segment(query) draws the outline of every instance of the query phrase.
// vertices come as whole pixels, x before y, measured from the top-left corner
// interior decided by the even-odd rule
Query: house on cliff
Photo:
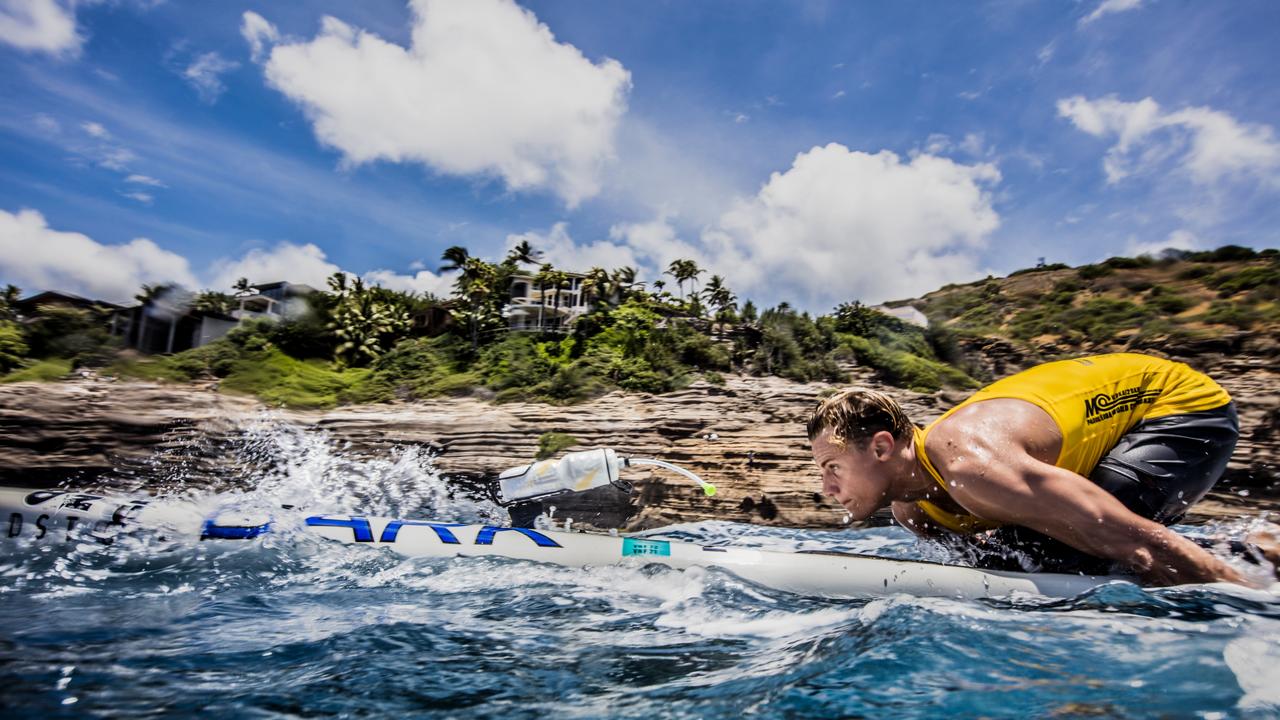
[[[148,354],[174,353],[203,346],[220,338],[246,320],[257,319],[277,321],[295,318],[309,311],[305,298],[316,291],[309,286],[282,281],[250,286],[252,292],[234,299],[235,307],[213,305],[199,302],[199,296],[180,288],[169,288],[135,306],[120,309],[113,320],[113,333],[121,336],[127,346]]]
[[[514,331],[567,331],[577,319],[591,310],[589,295],[584,288],[585,274],[560,271],[560,286],[539,282],[536,276],[525,273],[519,273],[512,277],[510,289],[511,301],[502,311],[508,321],[508,327]]]

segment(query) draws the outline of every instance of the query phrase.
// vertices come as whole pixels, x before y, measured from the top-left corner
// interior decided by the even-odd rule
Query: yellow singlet
[[[1183,364],[1144,355],[1119,353],[1046,363],[1006,378],[983,388],[915,435],[915,448],[922,465],[945,490],[947,485],[926,454],[925,443],[929,431],[950,415],[971,404],[998,398],[1013,398],[1028,401],[1045,410],[1053,419],[1062,434],[1061,452],[1054,465],[1087,477],[1126,432],[1143,420],[1215,409],[1226,405],[1231,399],[1227,392],[1208,377]],[[936,522],[956,532],[969,533],[994,528],[1000,525],[974,516],[952,514],[927,501],[919,501],[918,506]]]

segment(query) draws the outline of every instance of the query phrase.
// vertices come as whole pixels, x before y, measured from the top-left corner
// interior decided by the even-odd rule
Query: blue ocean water
[[[110,548],[96,543],[5,545],[0,556],[0,705],[8,716],[67,717],[127,716],[292,717],[340,716],[625,718],[812,717],[1274,717],[1280,714],[1280,601],[1275,594],[1212,589],[1150,590],[1119,582],[1066,601],[1029,597],[980,602],[895,596],[854,601],[811,598],[761,588],[714,569],[679,572],[659,567],[567,568],[493,559],[412,559],[290,532],[282,521],[280,533],[238,543],[123,536]],[[426,457],[410,449],[388,459],[352,458],[321,435],[267,424],[246,442],[247,453],[270,456],[272,469],[244,491],[183,490],[180,477],[148,479],[197,503],[303,507],[320,512],[352,512],[493,522],[502,514],[485,502],[453,497]],[[928,557],[932,552],[895,527],[838,533],[778,529],[713,522],[681,526],[668,533],[704,541],[783,548],[829,547],[896,557]]]

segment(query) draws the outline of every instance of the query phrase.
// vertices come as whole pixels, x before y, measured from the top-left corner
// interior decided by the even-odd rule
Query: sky
[[[819,314],[849,300],[876,304],[1049,261],[1080,265],[1112,256],[1238,244],[1260,249],[1280,246],[1280,42],[1280,2],[1253,0],[1224,3],[1168,0],[777,1],[747,0],[396,0],[261,2],[182,0],[0,0],[0,283],[127,302],[145,282],[226,291],[241,276],[258,283],[286,280],[320,287],[337,270],[395,289],[448,295],[454,277],[438,271],[443,250],[457,244],[494,261],[525,239],[562,270],[636,266],[642,279],[657,280],[673,259],[691,259],[761,307],[782,301]]]

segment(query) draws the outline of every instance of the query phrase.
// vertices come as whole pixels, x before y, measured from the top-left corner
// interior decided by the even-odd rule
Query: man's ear
[[[889,431],[879,431],[872,436],[869,445],[871,451],[876,460],[883,462],[892,457],[896,444],[894,436]]]

